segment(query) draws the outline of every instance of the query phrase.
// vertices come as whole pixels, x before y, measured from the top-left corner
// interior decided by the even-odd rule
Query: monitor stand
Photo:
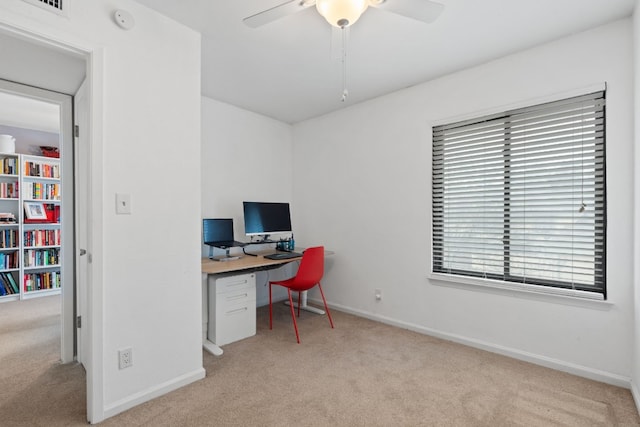
[[[230,249],[229,247],[225,248],[225,256],[219,257],[214,257],[213,254],[213,248],[214,247],[210,246],[209,255],[209,257],[211,260],[223,262],[236,260],[240,259],[240,256],[231,256],[230,253]]]

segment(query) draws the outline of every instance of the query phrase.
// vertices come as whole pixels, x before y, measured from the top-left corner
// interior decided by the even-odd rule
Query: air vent
[[[66,6],[69,0],[22,0],[31,4],[39,7],[46,10],[56,13],[60,15],[66,15]],[[62,6],[64,2],[65,7]]]

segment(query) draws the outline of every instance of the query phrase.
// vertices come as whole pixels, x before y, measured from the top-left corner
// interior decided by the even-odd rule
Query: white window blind
[[[495,279],[510,283],[521,283],[597,292],[606,296],[606,278],[605,92],[600,92],[440,126],[433,127],[432,193],[433,203],[433,272]]]

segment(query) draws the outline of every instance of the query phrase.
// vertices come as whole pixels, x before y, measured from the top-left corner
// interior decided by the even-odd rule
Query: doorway
[[[73,361],[77,353],[77,336],[74,281],[75,277],[74,264],[77,259],[77,249],[74,244],[74,208],[79,204],[89,205],[89,200],[78,200],[73,192],[74,172],[73,117],[74,110],[73,101],[81,84],[92,71],[96,61],[100,61],[101,55],[93,56],[87,51],[79,50],[40,39],[36,36],[18,31],[12,28],[0,26],[0,50],[3,60],[0,70],[0,80],[4,80],[12,87],[9,91],[31,98],[47,98],[46,92],[53,97],[52,103],[61,105],[61,111],[65,137],[60,148],[63,174],[62,180],[71,188],[63,197],[69,204],[62,211],[67,215],[61,219],[66,225],[62,238],[69,246],[65,247],[64,268],[64,276],[69,279],[68,285],[62,287],[62,319],[60,327],[62,345],[60,358],[64,363]],[[86,369],[86,392],[87,420],[101,419],[101,406],[95,404],[102,398],[99,392],[101,385],[101,377],[96,377],[87,363],[100,352],[85,352],[85,358],[82,362]],[[91,312],[83,325],[87,335],[91,338]],[[85,94],[85,108],[89,109],[91,94]],[[85,130],[85,141],[91,141],[89,126]],[[13,85],[19,85],[23,89],[17,90]],[[61,96],[66,101],[59,101]],[[86,223],[91,218],[85,218]]]
[[[60,358],[63,363],[74,361],[75,349],[74,313],[73,200],[73,150],[72,127],[72,96],[6,81],[0,79],[0,98],[5,109],[0,109],[0,134],[13,141],[14,147],[5,147],[5,159],[16,162],[15,179],[20,190],[4,209],[15,216],[17,224],[11,227],[17,235],[15,255],[23,255],[15,265],[16,269],[10,273],[20,285],[20,292],[13,294],[13,298],[26,299],[61,294],[61,351]],[[28,219],[23,214],[23,205],[41,206],[51,211],[60,213],[45,219]],[[40,178],[34,179],[24,172],[26,162],[38,168]],[[38,242],[36,236],[52,241]],[[45,152],[50,157],[42,157]]]

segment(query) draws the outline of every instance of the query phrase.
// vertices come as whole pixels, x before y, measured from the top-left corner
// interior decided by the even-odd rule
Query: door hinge
[[[79,127],[78,125],[74,125],[74,135],[75,137],[79,137]]]
[[[76,326],[77,328],[81,328],[81,316],[77,316],[76,321]]]

